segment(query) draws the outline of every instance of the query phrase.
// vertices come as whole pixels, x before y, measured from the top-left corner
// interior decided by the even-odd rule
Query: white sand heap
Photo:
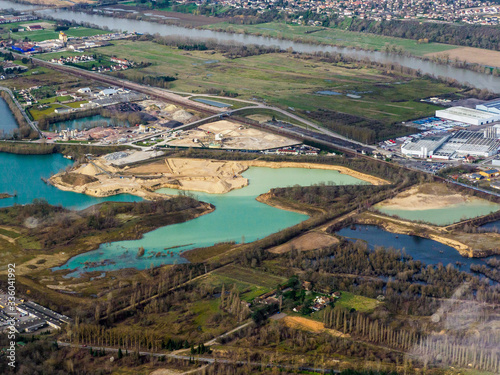
[[[193,117],[193,114],[184,110],[177,110],[173,115],[173,119],[180,122],[184,122],[187,121]]]
[[[178,107],[172,104],[168,105],[163,108],[164,111],[172,113],[173,112],[177,111],[178,109]]]

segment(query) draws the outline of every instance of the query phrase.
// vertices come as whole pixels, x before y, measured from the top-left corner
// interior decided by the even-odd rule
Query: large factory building
[[[482,125],[492,123],[496,121],[500,121],[500,113],[487,112],[482,110],[473,109],[465,107],[458,106],[456,107],[452,107],[441,110],[436,110],[436,117],[461,122],[472,125]]]

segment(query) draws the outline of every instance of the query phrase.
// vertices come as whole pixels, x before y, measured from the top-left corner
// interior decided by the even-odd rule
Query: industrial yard
[[[185,147],[203,147],[242,150],[263,150],[274,149],[296,145],[302,142],[286,137],[270,133],[245,125],[237,124],[233,122],[225,120],[221,120],[216,122],[205,124],[191,130],[183,132],[181,135],[166,143],[170,146]]]

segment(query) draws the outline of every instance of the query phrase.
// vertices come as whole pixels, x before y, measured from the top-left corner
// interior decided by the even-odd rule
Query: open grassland
[[[221,289],[223,284],[226,290],[231,290],[234,288],[236,288],[240,294],[241,299],[245,301],[250,302],[255,298],[268,292],[272,290],[269,288],[254,284],[255,283],[245,282],[229,277],[224,276],[219,273],[213,273],[202,281],[202,284],[212,289]]]
[[[285,282],[287,278],[274,275],[253,269],[249,268],[245,268],[231,265],[223,268],[217,271],[216,270],[216,274],[247,283],[262,286],[269,288],[276,288],[277,285]]]
[[[225,22],[212,25],[208,25],[203,28],[218,30],[223,30],[240,33],[246,33],[262,35],[271,37],[302,41],[307,42],[327,44],[345,47],[385,51],[387,45],[394,46],[414,55],[421,56],[429,53],[433,53],[445,51],[453,49],[458,47],[450,45],[437,43],[419,43],[414,40],[343,30],[332,28],[326,28],[315,26],[306,26],[286,24],[277,22],[273,22],[253,25],[236,25]]]
[[[375,299],[353,294],[352,293],[343,291],[340,298],[335,301],[335,306],[339,306],[348,309],[353,309],[353,307],[356,311],[365,312],[371,312],[377,307],[380,302]]]
[[[393,77],[385,75],[374,69],[353,65],[337,65],[317,60],[305,59],[289,54],[268,54],[232,59],[213,51],[186,51],[149,42],[118,41],[112,46],[100,48],[99,52],[105,55],[115,55],[138,62],[150,62],[152,66],[120,72],[130,79],[161,75],[170,76],[178,79],[171,84],[172,90],[195,93],[206,93],[210,90],[223,90],[239,94],[238,98],[251,100],[256,98],[267,103],[285,108],[292,107],[292,110],[313,111],[320,108],[348,113],[388,123],[403,121],[433,114],[438,107],[420,102],[421,98],[457,92],[457,90],[441,83],[427,79],[402,76]],[[342,95],[322,95],[315,92],[325,90],[335,91]],[[359,98],[349,98],[347,94],[359,95]]]
[[[35,122],[43,118],[52,115],[56,109],[66,108],[64,106],[57,104],[48,104],[46,108],[40,109],[39,109],[35,106],[30,108],[29,111]]]
[[[70,89],[74,90],[78,87],[89,87],[94,85],[95,83],[84,78],[79,78],[75,76],[56,71],[52,69],[43,67],[35,67],[35,68],[13,79],[2,80],[2,85],[16,90],[26,89],[35,86],[50,86],[57,90]]]

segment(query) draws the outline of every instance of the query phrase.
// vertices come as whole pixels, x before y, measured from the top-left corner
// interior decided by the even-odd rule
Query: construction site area
[[[110,154],[103,157],[89,159],[87,163],[82,164],[70,172],[63,172],[50,177],[50,183],[62,190],[71,191],[98,197],[103,197],[126,193],[149,199],[164,197],[165,195],[154,192],[161,188],[172,188],[222,194],[246,186],[249,181],[240,174],[249,167],[239,162],[196,159],[185,159],[167,158],[154,161],[150,163],[132,167],[126,166],[120,168],[120,158],[130,162],[143,160],[145,152],[141,151],[129,151]],[[146,157],[151,157],[150,153]]]
[[[238,124],[225,120],[219,121],[202,125],[196,128],[176,133],[172,135],[172,139],[166,142],[168,146],[181,147],[198,147],[215,148],[239,150],[252,150],[257,151],[274,149],[301,144],[301,142],[287,137],[263,131],[247,125]]]

